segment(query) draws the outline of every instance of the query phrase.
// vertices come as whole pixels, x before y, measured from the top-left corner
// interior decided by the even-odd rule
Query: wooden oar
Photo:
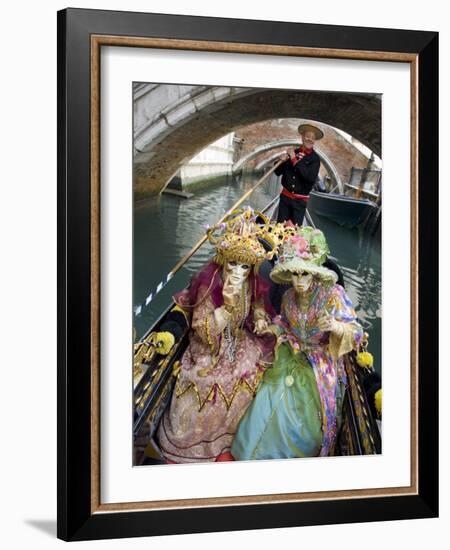
[[[278,166],[284,162],[283,160],[279,160],[266,174],[260,178],[257,183],[240,198],[220,219],[215,225],[219,224],[230,214],[248,198],[274,171]],[[194,246],[175,266],[169,273],[168,277],[171,278],[195,253],[204,243],[207,239],[207,235],[204,235]]]
[[[135,315],[139,315],[141,312],[143,307],[146,307],[153,299],[167,284],[171,280],[175,274],[196,252],[205,242],[207,239],[206,233],[191,249],[174,267],[157,286],[156,291],[149,294],[143,303],[135,307],[134,310]],[[242,196],[216,223],[216,225],[220,223],[249,197],[273,172],[284,161],[280,160],[263,176],[259,179],[257,183]]]

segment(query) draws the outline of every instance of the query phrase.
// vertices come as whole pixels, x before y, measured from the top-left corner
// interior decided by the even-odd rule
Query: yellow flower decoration
[[[378,413],[381,418],[382,410],[382,389],[379,389],[375,394],[374,398],[375,400],[375,406]]]
[[[157,350],[158,354],[162,355],[166,355],[169,353],[175,342],[174,335],[169,332],[158,332],[156,335],[156,340]]]
[[[371,368],[373,365],[373,356],[371,353],[367,352],[363,351],[365,352],[359,352],[356,357],[358,365],[363,368]]]

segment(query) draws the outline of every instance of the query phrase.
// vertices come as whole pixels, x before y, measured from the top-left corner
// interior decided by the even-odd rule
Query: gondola
[[[165,410],[169,405],[174,388],[181,358],[188,345],[190,319],[178,308],[172,304],[135,345],[133,372],[134,399],[133,438],[133,465],[140,465],[165,463],[155,438],[158,425]],[[376,419],[374,400],[369,401],[365,388],[366,384],[376,373],[371,369],[362,368],[358,366],[355,352],[350,352],[344,360],[348,385],[343,402],[343,419],[339,433],[335,453],[342,456],[359,455],[381,454],[381,438]],[[166,355],[161,354],[156,344],[155,333],[170,331],[175,339],[175,343]],[[221,221],[250,195],[276,168],[279,163],[271,168],[224,216]],[[207,238],[202,238],[168,275],[167,280],[194,254]],[[277,196],[263,210],[265,217],[275,218],[274,209],[279,201]],[[330,267],[337,272],[339,281],[344,286],[342,273],[337,265],[329,257]],[[315,227],[307,209],[305,221]],[[271,267],[266,264],[265,270],[267,277]]]
[[[134,449],[134,465],[157,464],[165,462],[158,448],[158,443],[154,437],[160,420],[164,411],[169,405],[174,388],[180,360],[188,344],[189,332],[189,319],[176,308],[170,306],[155,324],[140,340],[135,346],[134,363],[134,423],[133,427]],[[374,410],[366,392],[366,382],[374,373],[373,369],[362,368],[357,364],[355,352],[350,352],[344,360],[348,383],[343,406],[343,419],[336,447],[335,454],[341,456],[380,454],[381,450],[381,437]],[[167,355],[161,355],[155,344],[154,333],[168,331],[175,335],[175,344]],[[330,267],[336,270],[342,281],[342,273],[330,258]],[[266,269],[261,271],[270,272],[270,266],[266,264]]]
[[[357,198],[335,193],[328,193],[315,190],[310,191],[310,198],[308,202],[308,206],[312,212],[328,218],[342,226],[352,228],[359,226],[368,220],[378,209],[378,205],[369,199],[365,198]]]

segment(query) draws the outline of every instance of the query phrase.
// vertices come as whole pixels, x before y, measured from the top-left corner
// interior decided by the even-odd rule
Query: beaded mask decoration
[[[216,247],[216,254],[213,260],[220,265],[224,266],[231,261],[252,265],[256,270],[263,261],[272,258],[283,238],[270,224],[268,218],[262,214],[249,208],[236,210],[227,216],[223,222],[208,229],[207,234],[208,239]]]

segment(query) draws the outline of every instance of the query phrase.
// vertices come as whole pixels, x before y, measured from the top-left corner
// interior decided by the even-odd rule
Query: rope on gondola
[[[168,273],[164,280],[159,283],[156,288],[154,292],[152,292],[148,295],[143,303],[139,305],[134,308],[134,313],[136,317],[141,313],[143,308],[148,306],[150,303],[163,288],[167,285],[174,275],[174,270]]]

